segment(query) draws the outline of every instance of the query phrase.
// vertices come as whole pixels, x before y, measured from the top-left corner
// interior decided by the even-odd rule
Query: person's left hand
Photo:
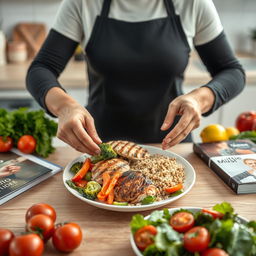
[[[195,90],[188,94],[182,95],[178,97],[169,104],[168,111],[162,126],[160,130],[166,130],[170,128],[173,122],[176,115],[182,115],[179,121],[176,125],[166,136],[163,140],[162,145],[162,149],[167,149],[177,144],[183,140],[193,129],[197,128],[200,124],[201,116],[202,112],[205,112],[210,109],[214,101],[214,96],[210,89],[206,88],[201,88]]]

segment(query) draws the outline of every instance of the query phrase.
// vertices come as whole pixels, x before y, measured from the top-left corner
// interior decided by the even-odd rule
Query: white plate
[[[168,209],[170,214],[172,214],[176,211],[182,209],[180,208],[188,210],[194,213],[198,212],[198,211],[202,210],[202,208],[196,207],[183,207],[179,208],[174,208]],[[137,247],[134,240],[133,234],[131,232],[130,237],[130,242],[133,250],[136,255],[137,256],[143,256],[143,255],[139,249]],[[248,221],[248,220],[240,216],[237,217],[241,220],[242,223],[247,223]],[[144,218],[147,219],[151,216],[149,215]]]
[[[124,212],[133,212],[149,210],[155,209],[168,204],[186,195],[190,191],[193,186],[195,182],[196,176],[194,169],[190,163],[182,157],[172,152],[162,150],[159,148],[151,146],[141,145],[148,150],[150,154],[159,154],[171,157],[175,157],[178,163],[182,164],[184,166],[185,170],[184,192],[179,195],[169,198],[165,200],[159,201],[152,204],[135,206],[124,206],[110,205],[103,203],[87,199],[82,196],[75,190],[71,188],[66,184],[66,180],[70,180],[72,178],[73,174],[69,171],[72,165],[77,162],[83,162],[89,155],[85,154],[75,159],[66,166],[63,173],[63,180],[64,184],[68,191],[78,198],[87,203],[96,207],[101,208],[108,210]]]

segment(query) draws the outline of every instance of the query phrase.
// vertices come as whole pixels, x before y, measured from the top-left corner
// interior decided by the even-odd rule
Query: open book
[[[16,149],[12,149],[10,152],[4,153],[0,153],[0,205],[15,197],[25,191],[53,175],[62,170],[62,167],[59,166],[37,157],[33,155],[22,154],[21,152]]]
[[[256,144],[248,140],[230,140],[232,141],[227,141],[212,143],[194,143],[193,148],[194,152],[203,160],[204,160],[209,167],[237,194],[256,193]]]

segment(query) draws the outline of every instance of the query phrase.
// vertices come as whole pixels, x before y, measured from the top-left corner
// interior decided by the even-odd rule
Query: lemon
[[[222,125],[216,124],[212,124],[207,126],[201,131],[200,136],[203,142],[214,142],[228,140],[228,136],[226,130]]]
[[[226,130],[226,132],[229,139],[231,136],[237,135],[241,132],[235,127],[227,127]]]

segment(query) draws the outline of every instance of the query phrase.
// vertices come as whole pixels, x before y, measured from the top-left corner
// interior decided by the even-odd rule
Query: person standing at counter
[[[164,150],[178,143],[192,140],[190,132],[199,126],[201,116],[208,116],[224,104],[239,94],[245,86],[245,75],[243,69],[234,55],[227,40],[212,0],[140,0],[136,1],[118,0],[63,0],[54,24],[44,44],[28,70],[26,81],[28,90],[47,112],[59,118],[58,137],[79,151],[94,154],[99,152],[98,144],[102,141],[117,139],[129,140],[141,143],[161,143]],[[85,51],[89,81],[89,99],[86,108],[78,104],[72,97],[67,94],[58,81],[58,78],[80,42]],[[188,63],[190,52],[194,46],[212,78],[209,82],[186,94],[182,92],[183,73]]]

